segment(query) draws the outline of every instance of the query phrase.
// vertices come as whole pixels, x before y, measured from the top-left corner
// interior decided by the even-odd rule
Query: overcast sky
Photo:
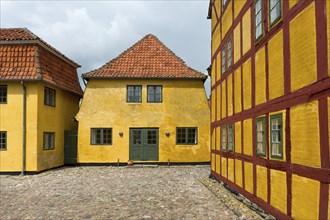
[[[82,66],[78,71],[79,75],[99,67],[117,56],[149,33],[156,35],[163,43],[186,62],[188,66],[206,74],[206,70],[210,63],[210,48],[211,44],[210,29],[210,20],[206,20],[208,9],[209,0],[187,0],[175,1],[171,0],[159,1],[155,0],[135,1],[77,1],[60,1],[30,1],[20,0],[14,1],[0,0],[1,27],[25,27],[70,58]],[[207,94],[209,96],[209,78],[205,84]]]

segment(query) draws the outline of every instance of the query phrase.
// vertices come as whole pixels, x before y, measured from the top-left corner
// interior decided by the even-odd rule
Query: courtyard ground
[[[133,219],[261,219],[261,217],[242,203],[236,200],[231,193],[218,183],[208,178],[210,171],[210,166],[175,166],[141,167],[137,168],[101,166],[65,167],[44,172],[37,175],[16,176],[8,175],[0,175],[0,219]]]

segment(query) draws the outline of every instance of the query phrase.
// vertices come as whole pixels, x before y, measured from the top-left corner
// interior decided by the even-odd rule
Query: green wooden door
[[[158,161],[158,129],[140,128],[133,128],[135,129],[130,129],[130,137],[129,156],[130,160],[139,161]]]
[[[64,164],[76,164],[77,162],[77,131],[64,131]]]

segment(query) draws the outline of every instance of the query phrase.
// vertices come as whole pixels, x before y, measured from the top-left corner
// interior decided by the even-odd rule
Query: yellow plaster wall
[[[243,31],[242,35],[243,47],[242,49],[243,55],[247,53],[250,50],[251,46],[251,9],[249,9],[244,15],[242,19],[242,31]]]
[[[229,180],[234,183],[234,174],[235,176],[234,169],[234,159],[230,159],[229,157],[228,162],[228,180]]]
[[[256,176],[257,180],[257,197],[258,197],[266,202],[267,202],[267,168],[262,166],[256,166],[256,170],[257,172]]]
[[[226,89],[226,80],[224,80],[221,84],[222,95],[221,99],[222,98],[221,106],[222,108],[221,117],[224,118],[226,117],[226,92],[227,94]]]
[[[319,215],[319,201],[320,187],[320,183],[316,181],[293,174],[292,177],[292,217],[295,219],[318,219]]]
[[[211,122],[214,122],[216,118],[216,90],[212,90],[211,95],[211,105],[212,109],[211,114]]]
[[[238,186],[242,187],[242,161],[237,159],[235,159],[235,178],[236,182],[235,182]]]
[[[283,32],[281,29],[273,38],[269,40],[268,44],[269,74],[269,98],[270,100],[281,96],[284,95],[284,76],[283,55]]]
[[[241,121],[239,121],[235,123],[235,130],[234,134],[235,138],[234,142],[235,146],[235,152],[237,153],[241,153],[241,131],[242,133],[241,128]]]
[[[236,18],[242,9],[246,2],[246,0],[241,0],[237,1],[234,1],[234,19],[236,19]]]
[[[220,129],[221,131],[220,127],[217,127],[216,130],[216,148],[215,146],[216,150],[220,150],[220,142],[221,144],[220,139],[221,135],[220,134]]]
[[[251,101],[252,103],[251,96],[252,91],[251,86],[251,59],[248,59],[243,65],[243,98],[244,110],[251,108]]]
[[[220,80],[221,78],[221,53],[219,52],[216,57],[217,68],[216,71],[216,76],[217,80]]]
[[[220,25],[217,25],[214,34],[213,32],[212,41],[212,54],[213,56],[220,45]]]
[[[242,111],[241,91],[241,66],[234,71],[234,97],[235,113],[238,113]]]
[[[287,190],[286,177],[286,173],[281,171],[273,170],[272,169],[270,173],[271,175],[271,191],[270,204],[279,210],[284,213],[287,213]]]
[[[216,173],[220,174],[220,155],[216,155],[216,171],[215,169]]]
[[[221,0],[215,0],[214,2],[218,17],[222,16],[221,15]]]
[[[216,145],[215,147],[216,143],[216,132],[215,134],[216,130],[217,129],[213,129],[212,131],[211,138],[211,149],[214,150],[215,150],[215,149]]]
[[[233,93],[232,86],[233,88],[232,84],[233,85],[232,79],[232,75],[229,75],[227,78],[228,95],[228,104],[227,102],[228,108],[228,116],[232,116],[233,114]]]
[[[216,112],[217,118],[217,120],[220,120],[221,118],[220,111],[221,113],[220,109],[221,111],[221,89],[220,85],[218,85],[216,90],[217,96],[217,101],[216,99],[217,105]]]
[[[235,27],[234,32],[234,39],[233,37],[234,43],[234,64],[239,60],[241,55],[241,51],[240,42],[241,42],[240,23],[237,23],[239,24]]]
[[[232,24],[232,4],[228,4],[228,5],[222,17],[221,23],[222,25],[222,40],[225,37]]]
[[[211,73],[211,85],[213,86],[215,84],[216,80],[216,60],[214,60],[212,64]]]
[[[290,26],[290,43],[291,77],[291,90],[294,91],[299,89],[305,86],[309,85],[317,80],[316,61],[316,37],[315,14],[315,4],[313,1],[308,7],[295,18],[291,21]]]
[[[256,53],[255,60],[255,101],[256,105],[257,105],[264,103],[266,100],[266,76],[265,57],[265,47],[263,47]]]
[[[228,177],[227,168],[227,158],[221,157],[221,167],[222,169],[221,174],[222,176],[227,178]]]
[[[299,0],[289,0],[289,7],[290,9],[296,5]]]
[[[314,167],[320,167],[320,147],[319,132],[318,101],[317,100],[308,103],[292,107],[291,110],[291,117],[290,121],[291,133],[291,157],[292,163],[301,164]]]
[[[7,131],[7,150],[0,151],[0,172],[19,172],[22,168],[22,149],[23,107],[23,90],[20,82],[11,82],[1,81],[0,85],[7,85],[7,104],[0,104],[0,131]],[[26,90],[26,156],[26,171],[37,171],[37,125],[38,103],[37,84],[33,82],[25,82]]]
[[[244,162],[244,170],[245,186],[245,190],[251,193],[252,195],[253,193],[253,167],[252,163],[246,162]]]
[[[80,110],[76,118],[79,122],[78,137],[78,163],[90,163],[95,162],[99,163],[114,162],[120,161],[125,162],[129,159],[129,128],[145,128],[150,127],[155,128],[159,128],[159,162],[167,162],[168,158],[172,162],[204,162],[209,161],[210,150],[209,146],[210,134],[209,109],[203,84],[203,82],[198,80],[162,80],[99,80],[93,79],[88,82]],[[110,146],[104,146],[90,145],[90,129],[97,127],[107,127],[112,128],[113,136],[113,144]],[[176,127],[198,127],[198,145],[176,145]],[[142,85],[142,103],[126,103],[126,85]],[[147,103],[147,85],[163,85],[163,103]],[[118,135],[119,131],[123,131],[123,138]],[[170,136],[166,137],[164,133],[170,131]]]
[[[213,31],[217,23],[217,17],[215,11],[215,7],[212,7],[212,20],[211,21],[212,29]]]
[[[216,161],[215,154],[211,154],[211,169],[212,171],[216,171]]]
[[[243,146],[244,154],[253,156],[251,155],[253,154],[252,150],[253,148],[252,134],[252,119],[246,119],[248,120],[244,120],[243,125],[244,132],[243,139]]]
[[[73,119],[78,112],[79,106],[79,98],[78,96],[63,90],[57,88],[50,85],[44,84],[40,82],[38,85],[38,113],[38,142],[37,146],[38,152],[38,171],[44,170],[63,165],[64,163],[64,131],[68,129],[68,131],[77,129],[78,123],[73,121]],[[55,132],[55,150],[43,150],[43,132]],[[44,90],[45,86],[56,90],[56,100],[55,107],[44,105]],[[51,120],[57,123],[50,123]]]

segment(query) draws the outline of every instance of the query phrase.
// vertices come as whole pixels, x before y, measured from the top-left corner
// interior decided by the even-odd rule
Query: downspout
[[[26,156],[26,88],[24,84],[24,81],[21,81],[21,83],[23,90],[23,116],[22,133],[22,168],[21,175],[24,175],[25,170]]]

